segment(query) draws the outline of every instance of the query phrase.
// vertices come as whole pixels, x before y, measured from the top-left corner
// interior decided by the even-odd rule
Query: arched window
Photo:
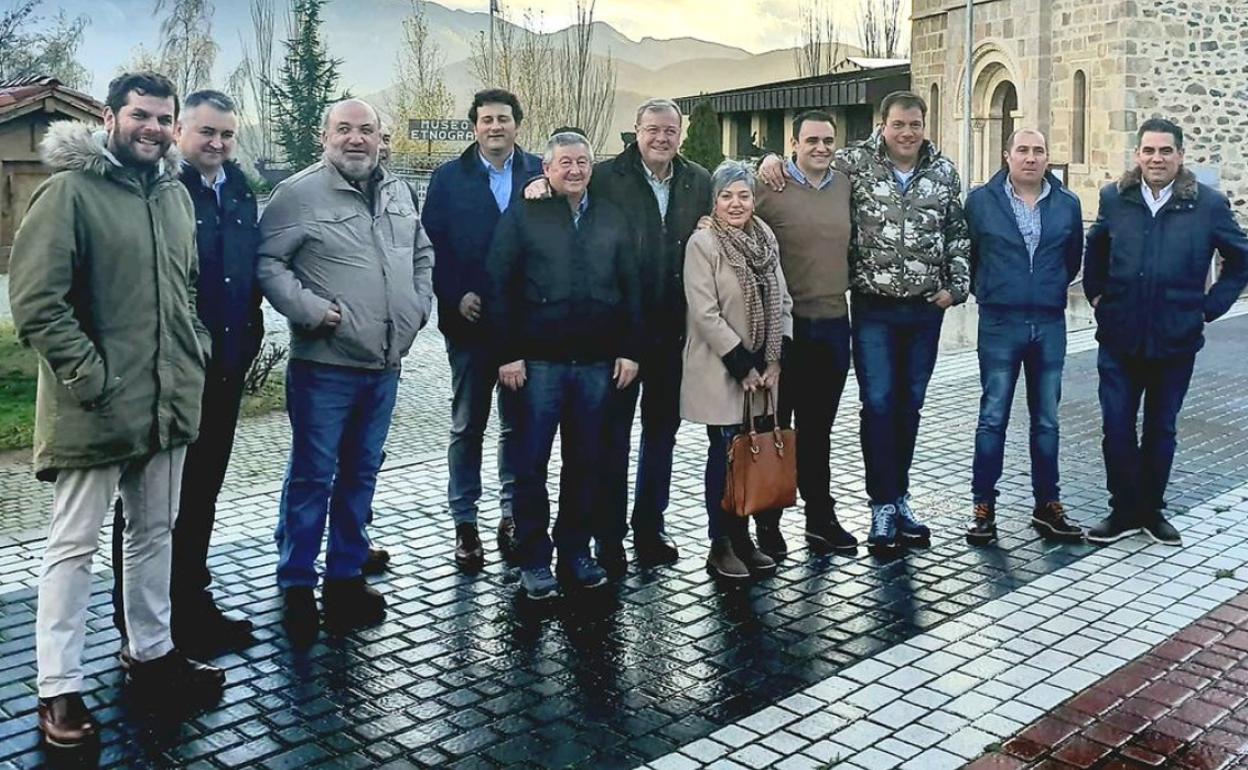
[[[934,145],[940,146],[940,129],[941,125],[940,120],[940,93],[938,84],[932,83],[930,90],[930,98],[928,104],[929,109],[928,122],[928,137]]]
[[[1086,74],[1081,70],[1077,70],[1074,74],[1072,100],[1071,125],[1071,162],[1075,164],[1087,164],[1087,151],[1086,147],[1088,94]]]

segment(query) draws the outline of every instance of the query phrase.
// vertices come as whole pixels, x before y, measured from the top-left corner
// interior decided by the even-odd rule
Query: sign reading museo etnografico
[[[409,124],[409,139],[414,140],[420,140],[454,142],[471,142],[475,140],[474,126],[469,120],[443,119],[410,119]]]

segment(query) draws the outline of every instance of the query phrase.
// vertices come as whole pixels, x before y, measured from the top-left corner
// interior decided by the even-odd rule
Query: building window
[[[938,84],[933,83],[930,88],[928,132],[929,137],[933,144],[939,146],[940,142],[940,93]]]
[[[1072,100],[1071,127],[1071,162],[1075,164],[1086,164],[1087,160],[1086,144],[1087,128],[1087,113],[1088,99],[1086,74],[1081,70],[1077,70],[1074,76]]]

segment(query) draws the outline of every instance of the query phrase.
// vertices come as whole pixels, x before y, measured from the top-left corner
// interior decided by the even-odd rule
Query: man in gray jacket
[[[369,552],[365,529],[396,396],[401,361],[431,312],[433,248],[421,228],[408,185],[378,164],[382,133],[377,112],[366,102],[350,99],[335,104],[327,111],[323,131],[324,159],[279,184],[262,218],[258,275],[265,297],[288,319],[292,334],[286,389],[293,444],[282,493],[276,536],[279,553],[277,579],[284,593],[286,630],[296,645],[312,643],[319,621],[313,591],[318,579],[315,565],[328,518],[329,532],[323,601],[327,623],[342,630],[374,623],[384,618],[385,598],[366,585],[360,571]]]

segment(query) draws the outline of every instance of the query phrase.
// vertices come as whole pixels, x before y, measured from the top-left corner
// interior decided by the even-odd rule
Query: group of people
[[[513,93],[493,88],[475,94],[469,113],[477,141],[433,174],[424,202],[385,166],[386,138],[377,111],[361,100],[338,101],[323,116],[323,159],[278,184],[262,214],[233,155],[238,129],[237,108],[224,93],[200,90],[180,103],[172,82],[152,72],[133,72],[110,83],[102,129],[70,121],[50,125],[41,150],[54,175],[35,192],[13,247],[9,279],[16,332],[40,357],[34,469],[55,488],[36,622],[40,730],[52,746],[80,746],[99,734],[82,696],[84,635],[92,556],[106,514],[114,511],[115,614],[127,683],[141,703],[180,710],[219,700],[226,676],[201,660],[251,643],[251,622],[224,614],[213,597],[206,557],[247,371],[262,342],[261,296],[289,320],[291,337],[285,401],[293,434],[275,530],[284,627],[296,647],[314,642],[321,623],[341,631],[381,621],[387,602],[363,577],[385,569],[389,555],[371,545],[367,530],[402,363],[436,302],[453,379],[448,495],[458,568],[475,574],[486,562],[478,523],[485,430],[498,400],[499,556],[519,569],[521,590],[535,601],[602,585],[627,573],[629,529],[639,566],[673,563],[680,554],[665,528],[676,436],[682,419],[707,425],[708,571],[729,581],[772,572],[787,549],[777,510],[754,515],[756,530],[722,507],[728,445],[751,413],[801,431],[796,460],[809,546],[854,551],[859,541],[839,524],[830,478],[830,435],[852,360],[862,403],[860,433],[872,518],[867,544],[882,551],[928,542],[931,533],[911,504],[909,471],[945,309],[977,296],[983,397],[976,437],[970,542],[992,542],[1006,426],[1021,366],[1030,406],[1034,523],[1048,538],[1081,539],[1085,533],[1066,518],[1057,483],[1058,421],[1068,287],[1082,268],[1086,293],[1096,307],[1110,515],[1086,534],[1104,544],[1143,530],[1162,543],[1180,542],[1160,510],[1175,446],[1175,424],[1206,322],[1224,313],[1248,283],[1248,243],[1226,200],[1183,168],[1183,133],[1173,122],[1151,119],[1140,127],[1135,168],[1102,192],[1098,217],[1085,239],[1080,201],[1050,172],[1044,134],[1023,128],[1010,137],[1001,172],[963,201],[958,171],[925,137],[927,107],[913,92],[889,94],[873,137],[839,150],[833,117],[817,110],[795,116],[790,158],[767,157],[756,170],[731,160],[710,172],[678,154],[683,115],[669,99],[649,99],[636,113],[636,140],[615,158],[597,161],[589,139],[574,127],[554,132],[539,158],[515,144],[524,109]],[[562,462],[554,530],[547,483],[555,432],[561,436]],[[630,516],[628,483],[633,426],[640,405],[641,437]],[[1214,252],[1222,255],[1217,280],[1206,284]],[[316,569],[328,528],[323,575]]]

